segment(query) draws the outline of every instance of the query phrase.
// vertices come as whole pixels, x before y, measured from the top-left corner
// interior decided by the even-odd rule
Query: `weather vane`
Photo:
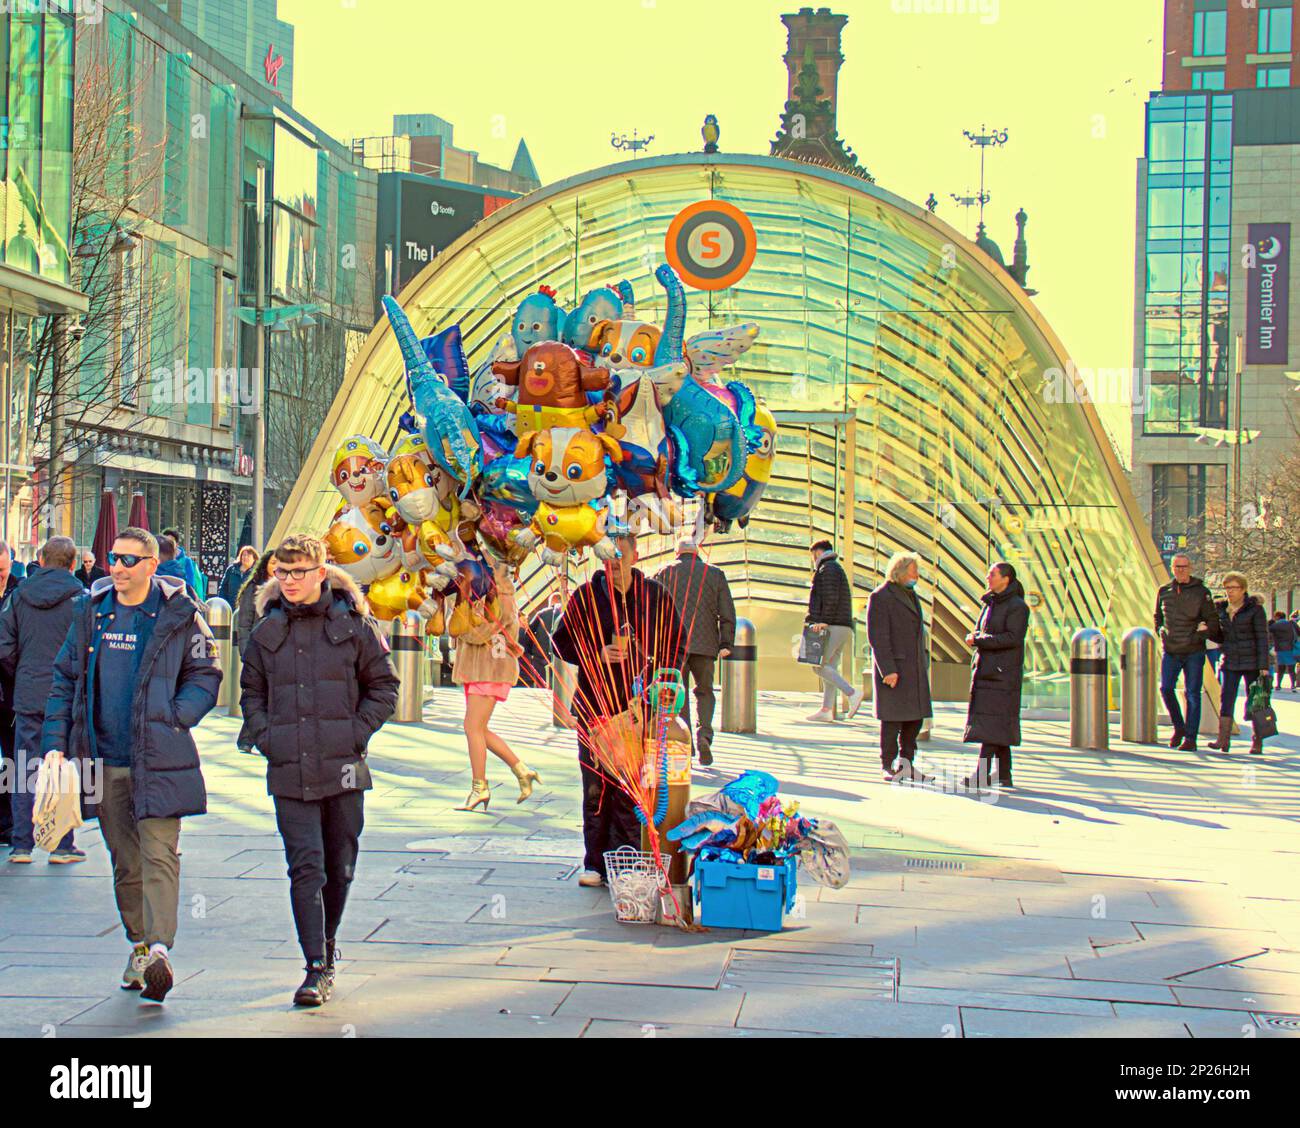
[[[641,150],[647,148],[654,139],[654,134],[643,138],[639,138],[635,127],[631,139],[625,133],[621,135],[612,132],[610,143],[613,148],[632,152],[634,156]]]
[[[986,127],[982,123],[978,134],[963,129],[963,135],[970,141],[971,145],[980,149],[980,193],[976,199],[980,206],[979,229],[982,233],[984,227],[983,211],[989,198],[985,190],[985,155],[989,147],[1000,147],[1007,143],[1009,134],[1007,129],[986,132]]]

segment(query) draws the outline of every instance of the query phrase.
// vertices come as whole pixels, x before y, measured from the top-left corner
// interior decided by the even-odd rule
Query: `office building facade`
[[[1154,93],[1147,104],[1145,154],[1139,163],[1134,367],[1143,373],[1145,392],[1133,415],[1131,482],[1163,556],[1197,548],[1216,527],[1261,508],[1260,490],[1278,459],[1293,450],[1298,439],[1290,419],[1297,385],[1286,375],[1296,355],[1297,294],[1289,286],[1300,174],[1300,94],[1291,81],[1292,6],[1262,0],[1257,8],[1202,0],[1166,4],[1164,91]]]

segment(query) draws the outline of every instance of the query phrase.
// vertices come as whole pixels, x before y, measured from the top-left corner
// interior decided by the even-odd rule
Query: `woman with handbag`
[[[471,812],[481,805],[487,814],[491,790],[486,775],[487,751],[491,752],[511,768],[519,784],[519,804],[531,796],[534,783],[540,783],[540,776],[520,760],[503,738],[488,727],[497,702],[504,702],[520,676],[518,660],[523,651],[518,641],[519,623],[514,588],[508,567],[496,561],[492,564],[496,591],[487,597],[477,598],[463,575],[457,602],[449,624],[449,632],[458,642],[452,680],[464,688],[465,702],[464,726],[472,774],[471,791],[464,804],[454,809]]]
[[[1222,578],[1226,599],[1217,603],[1222,633],[1220,669],[1221,691],[1218,740],[1209,744],[1210,748],[1226,751],[1230,745],[1233,712],[1239,689],[1244,684],[1248,695],[1258,679],[1265,679],[1264,686],[1268,687],[1270,639],[1267,614],[1260,600],[1247,592],[1247,578],[1240,572],[1229,572]],[[1250,754],[1262,754],[1262,733],[1255,725]]]

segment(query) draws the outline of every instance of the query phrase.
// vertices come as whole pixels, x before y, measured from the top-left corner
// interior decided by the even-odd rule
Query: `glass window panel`
[[[1259,13],[1258,38],[1258,54],[1276,54],[1291,51],[1293,12],[1291,7],[1263,8]]]

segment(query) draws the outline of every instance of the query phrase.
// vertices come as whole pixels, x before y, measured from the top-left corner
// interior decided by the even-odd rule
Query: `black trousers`
[[[682,674],[687,691],[687,700],[684,710],[684,719],[689,729],[691,723],[690,694],[693,682],[696,710],[695,746],[697,753],[710,748],[714,735],[713,724],[716,702],[714,683],[717,659],[713,656],[692,654],[687,656],[683,664]]]
[[[641,826],[636,816],[635,805],[621,789],[609,782],[594,769],[585,755],[580,761],[583,790],[583,832],[585,849],[584,868],[606,877],[604,852],[626,846],[641,850]]]
[[[987,766],[981,762],[980,771],[986,773],[990,771],[992,762],[996,760],[998,779],[1004,783],[1010,783],[1012,779],[1012,762],[1011,747],[985,743],[980,746],[980,761],[990,761]]]
[[[11,765],[10,778],[13,778],[12,767],[15,761],[14,751],[15,745],[15,714],[7,708],[0,708],[0,765],[6,762]],[[11,798],[8,789],[0,789],[0,841],[7,844],[10,840],[12,828]],[[6,774],[0,766],[0,778]]]
[[[364,792],[356,791],[321,800],[308,801],[274,796],[277,826],[283,840],[291,885],[290,892],[293,915],[300,945],[307,962],[325,959],[325,940],[335,940],[354,874],[364,820]]]
[[[896,759],[900,756],[909,762],[914,760],[917,749],[917,740],[924,723],[922,719],[912,721],[882,721],[880,738],[882,767],[886,770],[892,770]]]

